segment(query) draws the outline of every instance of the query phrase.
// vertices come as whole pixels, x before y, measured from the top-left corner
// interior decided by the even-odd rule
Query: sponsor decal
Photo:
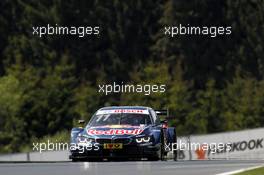
[[[248,141],[242,140],[244,141],[230,143],[222,149],[221,150],[217,149],[216,153],[219,154],[229,152],[245,151],[249,150],[250,152],[250,150],[259,149],[263,148],[263,138],[259,139],[252,139]],[[209,152],[208,154],[210,154],[210,149]],[[230,149],[227,148],[230,147]]]
[[[229,153],[241,151],[249,151],[257,149],[262,149],[263,147],[263,138],[259,139],[253,139],[246,141],[245,140],[243,141],[236,142],[224,144],[218,144],[218,146],[214,145],[209,146],[209,149],[205,149],[205,145],[202,145],[199,149],[195,150],[195,153],[197,157],[197,159],[206,159],[206,156],[210,157],[208,156],[215,154],[220,154],[229,152]]]
[[[116,143],[112,144],[113,143],[106,143],[108,144],[104,144],[104,149],[122,149],[123,147],[124,146],[120,143]]]
[[[101,110],[97,111],[96,115],[108,114],[119,113],[127,113],[142,114],[149,114],[148,110],[144,110],[130,109],[118,109],[114,110]]]
[[[102,130],[88,129],[87,132],[89,135],[137,135],[142,133],[144,131],[141,129],[128,130],[122,129],[118,129]]]
[[[88,127],[92,129],[105,128],[113,128],[111,129],[118,128],[140,128],[140,126],[125,125],[105,125],[101,126],[90,127]]]

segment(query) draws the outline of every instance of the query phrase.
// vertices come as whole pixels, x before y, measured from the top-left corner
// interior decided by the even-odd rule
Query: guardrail
[[[46,151],[41,153],[37,152],[19,153],[0,155],[0,161],[65,161],[69,160],[69,151]]]
[[[179,151],[179,155],[178,158],[184,160],[201,160],[206,159],[204,160],[213,159],[264,159],[264,128],[259,128],[255,129],[247,130],[232,132],[218,133],[214,134],[200,135],[193,135],[186,137],[180,137],[178,140],[178,145],[180,141],[186,144],[188,143],[191,144],[191,143],[195,144],[199,143],[199,145],[211,144],[211,146],[220,145],[221,149],[214,150],[210,149],[203,149],[202,146],[192,150],[184,149],[186,150]],[[229,145],[229,147],[226,146]]]

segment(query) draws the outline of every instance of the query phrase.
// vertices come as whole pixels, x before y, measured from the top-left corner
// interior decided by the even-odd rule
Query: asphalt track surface
[[[159,161],[155,162],[145,161],[138,161],[116,162],[75,162],[31,163],[0,163],[0,175],[54,175],[52,174],[61,175],[162,175],[214,175],[220,173],[256,166],[264,164],[264,160],[224,160],[212,160],[210,161],[180,161],[176,162],[172,161]]]

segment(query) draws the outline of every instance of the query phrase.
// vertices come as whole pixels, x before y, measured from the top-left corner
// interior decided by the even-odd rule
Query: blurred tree
[[[193,95],[191,90],[192,86],[192,82],[185,81],[183,78],[184,71],[180,62],[179,62],[171,69],[173,69],[168,85],[166,94],[167,94],[168,103],[164,106],[169,108],[171,120],[169,120],[171,124],[171,126],[175,126],[177,130],[178,134],[182,135],[184,134],[188,134],[191,132],[190,129],[186,128],[186,124],[188,119],[188,117],[193,110],[194,104],[195,103],[191,100]]]
[[[224,106],[223,110],[224,122],[223,121],[224,126],[224,130],[239,130],[243,128],[252,128],[261,126],[258,119],[261,115],[261,110],[256,110],[264,107],[262,105],[258,100],[261,94],[261,91],[259,87],[259,83],[253,78],[248,77],[242,78],[241,75],[237,74],[236,78],[234,78],[233,82],[228,83],[227,87],[225,90],[225,94],[223,97],[223,102]]]
[[[100,97],[97,92],[97,89],[93,88],[90,84],[86,83],[82,83],[79,87],[75,89],[75,95],[74,100],[76,101],[76,105],[74,108],[76,114],[78,114],[78,117],[75,117],[75,119],[86,119],[86,121],[90,121],[89,120],[98,107],[100,102]]]
[[[23,95],[23,91],[21,87],[21,85],[17,78],[11,75],[9,75],[0,78],[0,118],[0,151],[3,152],[14,151],[18,151],[19,149],[18,145],[23,141],[23,136],[25,136],[24,132],[24,124],[18,114],[23,104],[25,99]]]
[[[190,2],[169,0],[164,1],[158,0],[151,1],[133,0],[124,1],[120,0],[106,1],[98,0],[94,1],[52,0],[42,1],[26,0],[1,0],[0,5],[0,102],[0,109],[1,141],[4,145],[2,150],[9,151],[15,151],[20,150],[18,146],[29,142],[32,138],[55,134],[61,130],[68,130],[76,119],[83,118],[88,120],[97,108],[110,105],[143,105],[155,108],[169,108],[173,117],[171,124],[177,127],[178,133],[183,134],[214,132],[229,130],[236,130],[264,126],[263,96],[264,56],[263,48],[264,2],[259,0],[241,1],[226,0],[222,1],[196,0]],[[164,26],[179,26],[179,24],[187,26],[232,26],[232,34],[227,36],[218,36],[214,38],[207,36],[178,36],[170,38],[164,34]],[[47,26],[47,24],[54,26],[100,26],[100,35],[87,37],[50,35],[40,38],[32,34],[34,26]],[[120,93],[105,95],[98,93],[98,84],[113,84],[113,82],[120,84],[139,84],[143,85],[166,84],[166,93],[153,93],[149,95],[139,94]],[[10,147],[10,143],[15,143],[15,147]],[[10,128],[15,128],[11,133]]]
[[[167,82],[169,82],[170,77],[168,73],[168,68],[167,64],[163,63],[154,63],[150,61],[147,65],[142,68],[140,67],[135,67],[133,72],[131,74],[130,80],[132,81],[127,84],[135,85],[135,87],[138,85],[142,87],[142,92],[140,93],[122,93],[120,102],[121,101],[120,105],[142,105],[151,106],[155,109],[159,109],[166,108],[167,106],[167,102],[166,93],[168,87],[167,86]],[[160,86],[165,84],[165,87],[166,91],[163,93],[159,92],[153,93],[151,89],[150,89],[152,85],[158,85],[159,87],[158,88],[160,92]]]

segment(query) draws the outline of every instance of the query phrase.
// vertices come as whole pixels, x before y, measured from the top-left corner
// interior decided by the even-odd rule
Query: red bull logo
[[[100,130],[88,129],[87,132],[90,135],[137,135],[142,133],[144,131],[141,129],[128,130],[122,129],[116,129],[104,130]]]

